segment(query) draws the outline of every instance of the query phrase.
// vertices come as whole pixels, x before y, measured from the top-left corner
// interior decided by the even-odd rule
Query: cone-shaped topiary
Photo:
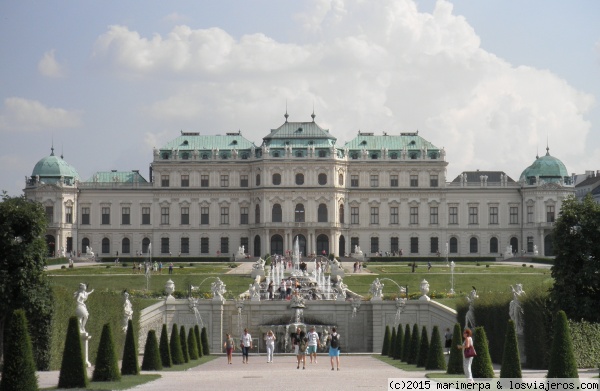
[[[118,368],[118,359],[115,350],[110,324],[106,323],[103,327],[98,349],[95,366],[92,378],[93,381],[117,381],[121,379],[121,375]]]
[[[429,341],[426,326],[423,326],[421,334],[420,346],[416,364],[417,364],[417,367],[425,367],[427,360],[429,349]]]
[[[476,327],[473,338],[473,343],[477,353],[477,355],[474,359],[472,365],[472,373],[474,378],[492,378],[495,376],[489,351],[489,343],[485,331],[483,327]]]
[[[65,344],[59,377],[58,388],[86,388],[88,384],[87,372],[82,349],[82,345],[80,337],[78,317],[72,316],[69,320]]]
[[[200,358],[203,356],[203,352],[201,339],[200,334],[200,330],[198,325],[195,325],[194,327],[194,331],[196,340],[198,353],[198,357]]]
[[[411,335],[410,349],[407,364],[416,364],[419,353],[420,346],[420,336],[418,326],[417,324],[414,324]]]
[[[18,390],[23,391],[37,391],[38,387],[35,362],[33,356],[33,350],[30,336],[28,330],[26,315],[24,310],[15,310],[10,317],[6,326],[4,344],[4,364],[2,370],[2,377],[0,383],[0,391],[7,391]]]
[[[386,325],[383,340],[381,355],[384,356],[388,356],[390,348],[391,338],[391,333],[389,325]]]
[[[161,370],[163,368],[157,339],[155,330],[149,330],[147,336],[142,363],[141,369],[145,371],[154,371]]]
[[[396,331],[395,327],[392,327],[391,332],[390,343],[388,351],[388,357],[393,358],[395,350],[396,341],[397,337],[396,335]]]
[[[186,336],[185,327],[182,325],[180,329],[180,335],[179,333],[182,351],[185,364],[186,363],[190,362],[190,358],[188,350],[187,340]]]
[[[409,324],[406,324],[404,332],[404,339],[403,343],[402,360],[404,362],[408,362],[408,358],[410,350],[411,336],[410,328]]]
[[[133,324],[131,319],[128,319],[128,325],[126,335],[122,360],[121,373],[123,375],[138,375],[140,371],[139,367],[138,358],[138,351],[137,346],[136,339],[134,335],[134,331]]]
[[[181,344],[181,340],[180,338],[177,324],[173,324],[170,340],[170,345],[169,343],[171,353],[172,363],[176,365],[184,364],[185,362]]]
[[[166,324],[163,324],[160,339],[159,348],[162,366],[164,368],[168,368],[173,365],[172,360],[169,341]]]
[[[195,337],[194,329],[190,328],[188,331],[187,343],[189,358],[190,356],[190,360],[196,360],[199,358],[198,354],[197,343]]]
[[[579,378],[572,345],[572,341],[566,315],[564,311],[560,311],[555,315],[554,326],[553,339],[547,378]]]
[[[210,355],[209,345],[206,327],[203,327],[201,333],[201,338],[203,354],[204,356]]]
[[[401,325],[398,325],[396,337],[396,343],[394,351],[394,355],[393,359],[400,360],[402,356],[404,343],[404,336],[403,329]]]
[[[446,370],[446,363],[443,348],[439,331],[438,327],[434,326],[433,328],[426,365],[425,364],[425,369],[430,370]]]
[[[456,323],[453,330],[453,335],[451,344],[450,355],[448,363],[447,374],[464,374],[463,361],[463,351],[457,347],[463,344],[460,324]]]
[[[522,376],[518,345],[514,324],[513,320],[509,320],[506,332],[500,374],[500,378],[515,378],[520,379]]]

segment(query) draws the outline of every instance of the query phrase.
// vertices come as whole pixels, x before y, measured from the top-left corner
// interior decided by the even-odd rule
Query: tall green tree
[[[456,323],[454,327],[449,359],[447,369],[447,374],[464,374],[463,361],[463,351],[457,347],[462,344],[462,334],[460,324]]]
[[[432,333],[430,345],[426,364],[424,369],[431,370],[446,370],[446,360],[445,360],[443,348],[439,331],[438,326],[434,326]]]
[[[491,359],[489,352],[489,344],[485,330],[483,327],[475,327],[473,338],[473,343],[477,353],[477,355],[474,359],[472,365],[472,373],[474,378],[492,378],[495,376]]]
[[[578,378],[578,371],[572,345],[572,341],[566,315],[564,311],[560,311],[555,315],[554,326],[554,331],[547,378]]]
[[[592,322],[600,322],[600,312],[597,307],[600,302],[600,249],[600,206],[589,194],[580,202],[573,196],[563,201],[560,214],[553,231],[553,247],[555,259],[551,272],[554,282],[551,292],[551,299],[555,310],[563,310],[569,319],[579,320],[583,319]]]
[[[391,337],[391,333],[389,325],[386,325],[383,340],[381,355],[384,356],[388,356],[389,350],[390,352]]]
[[[397,339],[396,330],[394,326],[392,328],[390,342],[388,353],[388,357],[393,358],[395,350],[396,340]]]
[[[426,326],[422,327],[421,335],[420,346],[416,364],[417,364],[417,367],[425,367],[426,365],[428,355],[429,351],[429,341]]]
[[[86,388],[88,383],[86,364],[83,354],[79,328],[79,320],[74,316],[69,319],[66,337],[58,383],[58,388]]]
[[[37,391],[38,387],[36,371],[32,350],[32,345],[29,335],[27,322],[24,310],[15,310],[8,322],[7,333],[7,340],[5,346],[4,364],[2,370],[2,377],[0,383],[0,391],[10,391],[14,390],[27,391]]]
[[[136,339],[134,333],[133,323],[131,319],[129,319],[127,328],[122,360],[121,375],[138,375],[140,371],[138,360],[138,352]]]
[[[505,339],[500,374],[500,378],[521,378],[522,375],[518,345],[514,322],[509,319]]]
[[[0,358],[4,351],[3,345],[4,329],[8,318],[14,310],[21,309],[25,311],[29,326],[29,332],[32,342],[34,359],[39,370],[48,370],[50,365],[50,352],[51,322],[54,308],[51,289],[44,271],[48,249],[44,236],[47,228],[47,220],[43,206],[39,203],[28,200],[23,197],[8,197],[5,193],[0,204],[0,298]]]

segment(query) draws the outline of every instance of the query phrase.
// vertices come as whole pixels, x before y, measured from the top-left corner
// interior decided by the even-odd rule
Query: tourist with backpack
[[[331,370],[334,371],[334,357],[335,359],[338,372],[339,368],[340,357],[339,359],[340,351],[340,335],[336,332],[336,328],[334,326],[331,333],[327,339],[329,343],[329,353],[331,365]]]

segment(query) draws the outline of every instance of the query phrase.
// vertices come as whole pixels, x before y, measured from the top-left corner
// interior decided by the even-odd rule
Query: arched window
[[[273,185],[280,185],[281,183],[281,174],[277,173],[274,173],[272,179]]]
[[[297,204],[295,210],[295,222],[305,222],[305,209],[303,204]]]
[[[107,238],[103,238],[101,244],[102,242],[102,253],[105,254],[110,254],[110,240]]]
[[[272,222],[282,222],[282,209],[280,204],[274,204],[272,208]]]
[[[270,254],[276,254],[283,255],[283,240],[282,236],[276,234],[271,237],[271,245]]]
[[[458,253],[458,241],[456,237],[452,237],[449,241],[449,252],[452,253]]]
[[[320,255],[325,255],[329,254],[329,241],[327,236],[323,234],[317,236],[317,254]]]
[[[345,221],[344,216],[344,205],[342,204],[340,204],[339,209],[339,222],[342,224],[344,224]]]
[[[478,251],[478,242],[477,238],[473,237],[471,237],[469,243],[470,253],[477,253]]]
[[[304,175],[301,173],[297,173],[295,177],[295,181],[296,185],[303,185],[304,183]]]
[[[256,177],[256,186],[260,186],[261,182],[261,179],[260,174],[257,174]]]
[[[320,204],[318,207],[318,222],[327,222],[328,220],[327,212],[327,208],[326,204]]]
[[[149,249],[150,243],[151,243],[149,238],[144,238],[142,241],[142,252],[143,254],[147,254]]]
[[[339,174],[338,179],[338,185],[340,186],[344,186],[344,178],[343,174]]]
[[[256,205],[255,210],[255,223],[258,224],[260,223],[260,206],[258,205]]]
[[[510,240],[510,244],[512,247],[513,254],[514,252],[518,253],[519,251],[519,245],[518,240],[516,237],[512,237]]]
[[[492,237],[490,240],[490,250],[489,248],[490,253],[498,253],[498,240],[496,237]]]
[[[84,238],[82,239],[81,252],[84,253],[86,252],[88,247],[90,247],[90,240],[88,238]]]
[[[261,240],[259,235],[256,235],[254,239],[254,255],[255,257],[259,257],[261,254]]]
[[[130,249],[130,239],[128,238],[123,238],[122,243],[122,247],[121,252],[124,254],[129,254],[131,250]]]
[[[326,185],[327,183],[327,175],[323,173],[322,173],[318,175],[318,181],[319,185]]]

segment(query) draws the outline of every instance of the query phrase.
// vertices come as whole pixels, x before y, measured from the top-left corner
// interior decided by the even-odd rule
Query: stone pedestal
[[[521,366],[522,366],[526,363],[525,344],[525,339],[523,334],[517,334],[517,339]]]
[[[89,360],[89,341],[92,337],[86,332],[80,332],[80,336],[83,349],[85,363],[88,368],[92,366]]]

